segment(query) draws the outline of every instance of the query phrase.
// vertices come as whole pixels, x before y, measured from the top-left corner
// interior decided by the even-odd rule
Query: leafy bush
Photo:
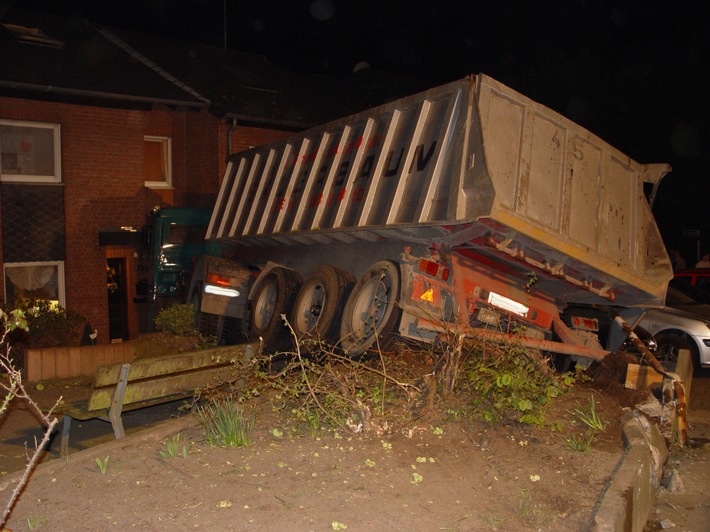
[[[529,352],[525,348],[511,344],[504,349],[492,352],[484,351],[480,356],[471,359],[468,374],[468,384],[475,390],[473,402],[476,413],[492,424],[503,419],[512,419],[521,423],[541,425],[545,422],[544,408],[552,399],[562,393],[566,384],[572,383],[568,377],[559,377],[550,370],[544,359],[534,352]]]
[[[31,348],[50,347],[61,347],[76,346],[82,344],[88,337],[91,328],[86,318],[75,311],[70,311],[56,305],[51,300],[35,299],[22,299],[14,302],[13,308],[20,310],[25,314],[29,331],[18,329],[14,330],[9,339],[13,345]]]
[[[199,333],[197,328],[195,312],[193,306],[186,304],[176,304],[160,311],[154,321],[157,331],[167,332],[179,336],[197,336]]]

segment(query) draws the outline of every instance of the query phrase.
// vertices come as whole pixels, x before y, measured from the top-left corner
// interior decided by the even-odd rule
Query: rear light
[[[418,267],[419,271],[427,274],[433,277],[446,281],[449,279],[450,273],[450,269],[445,266],[438,263],[434,261],[425,259],[420,259]]]
[[[208,273],[206,277],[206,282],[212,284],[222,286],[231,286],[230,277],[213,273]]]
[[[571,322],[574,329],[584,330],[588,331],[597,332],[599,331],[598,321],[596,318],[592,318],[576,316],[572,316]]]

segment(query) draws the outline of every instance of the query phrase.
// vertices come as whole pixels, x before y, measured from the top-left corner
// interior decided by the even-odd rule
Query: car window
[[[697,276],[695,286],[700,289],[708,291],[709,289],[710,291],[710,277],[702,276]]]
[[[669,288],[666,295],[666,305],[668,306],[687,305],[691,305],[697,302],[683,293],[672,288]]]
[[[674,278],[669,283],[666,298],[666,305],[672,305],[700,303],[710,304],[710,292],[692,285],[684,279],[678,278]],[[710,291],[710,283],[708,283],[707,288]]]

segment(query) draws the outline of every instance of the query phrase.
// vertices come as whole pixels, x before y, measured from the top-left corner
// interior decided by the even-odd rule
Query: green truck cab
[[[150,213],[152,218],[148,243],[150,260],[147,293],[148,303],[159,309],[176,302],[185,302],[187,291],[195,264],[202,255],[220,256],[222,244],[205,241],[205,235],[211,216],[211,209],[187,208],[153,208]]]

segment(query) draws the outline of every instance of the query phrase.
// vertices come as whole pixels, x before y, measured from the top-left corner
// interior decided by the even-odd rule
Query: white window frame
[[[54,123],[27,121],[18,120],[0,119],[0,126],[14,126],[21,127],[53,130],[53,141],[54,175],[36,175],[14,174],[3,173],[1,164],[0,167],[0,179],[4,182],[39,183],[62,183],[61,154],[61,131],[60,124]],[[0,135],[0,155],[2,152],[2,135]]]
[[[57,291],[58,303],[62,308],[66,308],[65,293],[64,261],[42,261],[40,262],[29,262],[7,263],[4,264],[3,280],[4,283],[6,304],[11,303],[8,297],[8,276],[7,269],[38,266],[52,266],[56,267],[57,275]]]
[[[164,181],[145,181],[145,187],[156,189],[167,189],[172,188],[172,141],[171,137],[146,135],[144,138],[144,142],[152,142],[161,143],[163,150],[163,157],[165,166],[166,176]]]

